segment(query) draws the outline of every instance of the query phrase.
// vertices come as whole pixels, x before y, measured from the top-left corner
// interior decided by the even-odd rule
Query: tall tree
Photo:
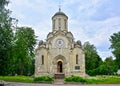
[[[0,0],[0,75],[5,75],[9,74],[11,69],[9,68],[11,68],[10,65],[11,67],[12,53],[11,55],[12,51],[13,36],[12,27],[12,22],[13,18],[10,17],[10,10],[5,8],[5,6],[7,6],[9,2],[8,0]]]
[[[14,54],[15,60],[15,64],[17,63],[17,65],[15,65],[15,69],[16,68],[15,72],[18,74],[25,75],[32,74],[33,72],[34,66],[33,61],[34,63],[34,49],[36,42],[36,37],[33,29],[28,27],[19,27],[16,29],[15,38],[15,47]]]
[[[112,49],[112,52],[116,58],[116,63],[120,69],[120,30],[118,33],[114,33],[110,38],[111,46],[110,48]]]
[[[83,46],[83,47],[85,51],[85,58],[86,72],[88,72],[90,70],[94,69],[98,67],[99,67],[99,66],[102,61],[98,54],[97,53],[96,49],[94,45],[89,43],[90,42],[85,42]]]

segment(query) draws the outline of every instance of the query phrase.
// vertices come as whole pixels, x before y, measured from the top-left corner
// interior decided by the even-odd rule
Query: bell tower
[[[60,31],[58,30],[62,31],[66,31],[67,33],[68,29],[68,18],[66,14],[62,12],[61,13],[61,8],[58,9],[60,10],[56,13],[54,15],[52,18],[52,32],[56,31]]]

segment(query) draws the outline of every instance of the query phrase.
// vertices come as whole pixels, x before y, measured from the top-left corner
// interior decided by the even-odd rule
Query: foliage
[[[36,42],[36,37],[33,29],[28,27],[17,27],[16,29],[17,20],[13,18],[10,17],[11,10],[4,8],[9,4],[9,0],[0,0],[0,75],[13,75],[17,73],[18,74],[25,75],[29,75],[33,74],[34,70],[34,49]]]
[[[40,76],[42,77],[38,77],[34,78],[34,81],[37,82],[53,82],[54,80],[54,79],[48,76]]]
[[[0,80],[10,81],[15,82],[35,82],[33,80],[35,79],[27,76],[0,76]]]
[[[29,74],[29,75],[33,74],[34,70],[34,49],[36,42],[36,37],[33,29],[28,27],[18,27],[15,34],[15,38],[14,53],[14,66],[15,70],[14,72],[18,74],[25,75]]]
[[[107,57],[105,60],[98,68],[91,70],[88,71],[88,74],[92,76],[99,75],[112,75],[116,74],[117,70],[118,70],[118,66],[116,65],[114,59],[113,61],[112,57]]]
[[[113,57],[107,57],[104,62],[103,62],[97,53],[96,48],[95,49],[94,45],[92,45],[88,42],[85,42],[83,46],[85,50],[85,54],[86,66],[86,73],[92,76],[99,75],[112,75],[116,73],[118,68],[118,67],[115,63],[115,61],[111,58]]]
[[[120,69],[120,30],[118,33],[114,33],[110,38],[111,46],[110,48],[112,49],[112,52],[116,58],[116,63]]]
[[[8,0],[0,0],[0,75],[6,75],[10,73],[11,71],[11,67],[10,67],[12,63],[13,57],[12,59],[12,55],[13,51],[12,53],[13,45],[13,28],[14,24],[13,23],[14,19],[10,17],[10,12],[11,14],[10,10],[5,8],[5,6],[7,6],[9,2]]]
[[[89,75],[89,72],[87,71],[92,70],[98,68],[102,62],[102,61],[98,54],[97,55],[97,51],[94,45],[90,44],[89,42],[85,42],[83,46],[83,47],[85,51],[85,63],[86,67],[86,71]]]
[[[72,77],[68,77],[63,80],[66,82],[86,82],[86,80],[79,76],[70,76]]]
[[[104,62],[106,66],[108,76],[109,75],[113,75],[111,74],[117,73],[118,67],[115,63],[115,59],[114,61],[112,57],[108,57],[104,60],[106,61]]]

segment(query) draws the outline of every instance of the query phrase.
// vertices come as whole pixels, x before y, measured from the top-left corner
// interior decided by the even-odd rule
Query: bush
[[[42,77],[38,77],[34,78],[34,81],[37,82],[50,82],[54,81],[54,79],[48,76],[40,76]]]
[[[86,80],[81,77],[77,76],[70,76],[72,77],[65,78],[64,81],[69,82],[86,82]]]

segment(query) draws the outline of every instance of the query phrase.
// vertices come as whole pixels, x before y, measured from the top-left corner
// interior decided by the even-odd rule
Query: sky
[[[17,19],[18,19],[18,26],[25,26],[32,27],[35,31],[36,36],[38,36],[38,40],[44,40],[44,42],[46,38],[48,33],[52,31],[52,21],[51,19],[53,15],[57,12],[58,12],[59,6],[60,3],[61,5],[61,11],[65,13],[68,17],[68,30],[73,33],[75,40],[75,41],[80,40],[84,45],[84,42],[88,41],[96,47],[98,53],[103,60],[107,57],[112,56],[111,49],[109,49],[111,44],[109,40],[111,35],[113,35],[113,33],[118,33],[116,32],[120,31],[120,0],[10,0],[8,7],[12,12],[11,16]]]

